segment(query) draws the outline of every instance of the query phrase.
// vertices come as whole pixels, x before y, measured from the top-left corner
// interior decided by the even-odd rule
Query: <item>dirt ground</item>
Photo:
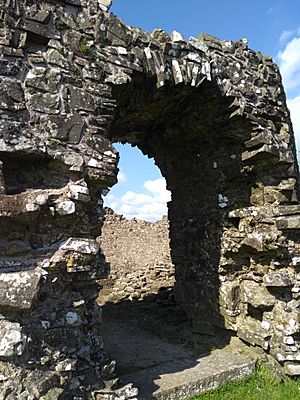
[[[117,361],[117,374],[123,374],[151,367],[172,360],[198,356],[204,354],[209,354],[212,350],[228,347],[231,337],[226,331],[220,331],[220,335],[214,336],[194,334],[184,312],[180,306],[176,305],[171,290],[147,297],[144,301],[125,301],[115,304],[107,304],[103,306],[103,320],[102,335],[104,339],[104,345],[109,357]]]

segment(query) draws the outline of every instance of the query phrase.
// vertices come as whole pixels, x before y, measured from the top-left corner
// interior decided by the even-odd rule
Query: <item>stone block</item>
[[[12,32],[8,29],[2,29],[4,28],[0,29],[0,45],[9,46],[11,42],[12,36]]]
[[[28,100],[27,103],[28,108],[31,110],[37,111],[43,113],[54,114],[58,114],[59,110],[60,100],[58,95],[54,94],[47,93],[43,94],[39,93],[34,93],[36,94],[31,95]]]
[[[53,138],[70,143],[75,144],[79,143],[82,136],[84,125],[84,119],[79,113],[75,112],[64,116],[56,116],[52,118],[53,124],[57,125],[56,126],[56,131],[54,135],[52,135]]]
[[[222,50],[222,44],[221,40],[214,36],[209,34],[203,33],[201,33],[198,38],[198,40],[203,42],[204,43],[210,48],[216,49],[218,50]]]
[[[197,39],[193,37],[190,37],[188,42],[191,46],[200,51],[204,53],[206,53],[208,50],[208,46],[201,40]]]
[[[40,398],[40,400],[59,400],[59,399],[64,391],[62,388],[52,388],[54,389],[50,389],[45,395]]]
[[[30,72],[26,75],[25,82],[26,86],[38,89],[38,90],[50,92],[56,94],[58,86],[61,78],[61,74],[59,70],[54,68],[50,69],[47,69],[43,67],[36,67],[28,71]]]
[[[266,144],[267,145],[272,145],[274,136],[275,135],[271,132],[273,131],[265,130],[261,132],[260,132],[254,136],[249,140],[245,142],[245,144],[247,148],[251,148]]]
[[[185,42],[185,40],[181,33],[178,32],[174,30],[171,35],[171,41],[176,42]]]
[[[35,269],[33,270],[7,273],[0,273],[0,308],[12,308],[20,310],[30,309],[33,303],[35,297],[38,291],[39,286],[42,275],[42,269]]]
[[[268,350],[269,346],[269,339],[271,338],[271,334],[265,330],[261,326],[261,322],[249,317],[241,321],[239,321],[237,334],[240,338],[254,346],[261,346],[264,350]]]
[[[256,150],[242,152],[242,161],[245,162],[249,162],[262,160],[266,161],[271,158],[279,158],[279,154],[278,150],[275,146],[271,145],[263,145],[263,146]]]
[[[105,11],[108,11],[111,6],[112,2],[112,0],[99,0],[98,3],[101,9]]]
[[[22,329],[19,323],[13,323],[6,320],[0,320],[0,358],[7,359],[22,355],[24,348],[24,337],[22,334]]]
[[[78,238],[69,238],[66,243],[61,246],[62,251],[63,250],[71,250],[79,253],[86,254],[91,254],[95,255],[99,252],[100,248],[100,246],[98,242],[92,239]]]
[[[262,232],[252,232],[254,233],[247,234],[247,235],[243,241],[242,244],[255,250],[255,251],[260,252],[264,251],[264,237]]]
[[[161,29],[155,29],[152,33],[153,38],[160,42],[161,43],[165,43],[171,41],[171,39],[168,33],[165,31]]]
[[[85,91],[74,86],[70,86],[68,87],[70,94],[70,105],[71,109],[76,110],[95,111],[97,106],[97,97],[93,96]]]
[[[295,362],[296,363],[286,363],[284,369],[286,373],[287,374],[291,376],[299,376],[300,374],[300,364]]]
[[[289,216],[297,214],[300,214],[300,205],[298,204],[296,205],[282,205],[278,206],[273,212],[275,217],[276,216]]]
[[[70,67],[67,60],[58,50],[54,49],[50,49],[49,51],[48,49],[47,58],[49,63],[63,68],[67,68]]]
[[[74,214],[76,211],[76,206],[74,202],[69,200],[70,201],[65,201],[57,203],[55,208],[58,214],[62,216],[67,215]]]
[[[23,20],[23,29],[36,35],[39,36],[46,42],[46,39],[50,39],[55,37],[55,32],[53,28],[48,25],[43,24],[36,21],[29,20],[25,20],[24,22]]]
[[[90,199],[90,194],[89,190],[86,186],[78,184],[73,184],[69,186],[69,188],[68,197],[73,200],[81,201],[84,202],[88,202]]]
[[[251,304],[251,305],[256,308],[273,307],[276,302],[276,298],[269,293],[265,286],[253,281],[246,280],[241,283],[241,298],[242,302]]]
[[[1,100],[0,105],[0,109],[5,110],[12,111],[16,111],[25,109],[24,94],[23,88],[19,82],[14,81],[0,80],[0,98]]]
[[[276,225],[278,229],[283,230],[296,229],[294,230],[300,229],[300,215],[291,215],[287,216],[284,216],[276,218]]]
[[[28,19],[32,19],[31,20],[43,23],[51,16],[50,11],[46,10],[38,10],[40,11],[33,12],[29,14]]]
[[[270,273],[265,275],[263,278],[263,281],[266,287],[289,287],[293,285],[293,281],[292,280],[286,273],[278,272],[273,272],[275,273]]]
[[[221,285],[220,290],[220,306],[230,311],[234,311],[237,309],[239,301],[240,301],[240,286],[238,282],[226,282]]]

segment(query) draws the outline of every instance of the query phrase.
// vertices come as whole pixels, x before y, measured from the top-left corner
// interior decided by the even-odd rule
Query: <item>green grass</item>
[[[292,379],[287,377],[281,382],[274,378],[266,367],[260,365],[253,374],[240,381],[232,382],[223,385],[219,388],[208,392],[192,399],[193,400],[300,400],[300,378],[296,379]]]

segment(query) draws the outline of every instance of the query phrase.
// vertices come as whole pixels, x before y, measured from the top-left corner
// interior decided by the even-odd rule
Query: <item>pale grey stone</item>
[[[264,275],[263,280],[265,286],[270,287],[289,287],[293,285],[293,280],[286,273],[278,272],[273,272],[275,273],[271,273]]]
[[[11,358],[22,355],[24,348],[24,337],[22,333],[22,329],[19,323],[13,323],[6,321],[0,320],[0,357],[5,358]]]
[[[1,273],[0,269],[0,307],[10,307],[22,310],[23,309],[30,309],[32,305],[39,288],[40,283],[42,275],[42,269],[37,268],[33,270],[14,272],[9,272]]]

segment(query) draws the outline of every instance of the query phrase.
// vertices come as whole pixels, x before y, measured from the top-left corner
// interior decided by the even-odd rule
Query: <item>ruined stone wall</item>
[[[0,11],[0,157],[1,161],[0,228],[0,371],[0,398],[51,399],[90,399],[92,391],[104,387],[103,381],[110,378],[111,368],[106,362],[99,330],[101,311],[96,302],[100,288],[96,280],[107,274],[107,266],[100,248],[99,239],[102,217],[101,191],[116,182],[116,170],[117,154],[103,134],[112,118],[111,88],[101,80],[101,70],[92,68],[87,49],[98,25],[97,32],[101,35],[99,26],[103,13],[97,1],[2,1]]]
[[[158,165],[172,193],[168,214],[170,224],[171,256],[175,268],[177,300],[182,304],[196,331],[212,333],[219,328],[230,329],[246,342],[262,348],[273,357],[291,374],[300,374],[300,329],[299,306],[300,225],[299,180],[293,132],[279,70],[270,58],[248,48],[247,41],[222,41],[205,34],[187,41],[179,35],[156,30],[152,34],[128,26],[107,11],[110,1],[80,0],[0,0],[0,220],[0,365],[2,397],[41,399],[51,395],[53,399],[89,399],[110,382],[113,365],[107,365],[99,330],[101,311],[96,303],[99,291],[97,280],[107,274],[107,266],[98,241],[103,218],[102,192],[116,183],[118,156],[111,143],[115,141],[127,142],[138,147]]]
[[[105,218],[101,235],[101,246],[103,250],[108,264],[110,272],[107,279],[103,279],[99,281],[101,288],[99,300],[101,305],[107,302],[118,302],[122,300],[141,300],[151,294],[157,293],[160,289],[173,287],[174,283],[174,266],[171,261],[169,231],[169,224],[166,217],[159,221],[155,222],[148,222],[134,219],[129,221],[124,217],[120,215],[116,215],[111,209],[105,208]]]

